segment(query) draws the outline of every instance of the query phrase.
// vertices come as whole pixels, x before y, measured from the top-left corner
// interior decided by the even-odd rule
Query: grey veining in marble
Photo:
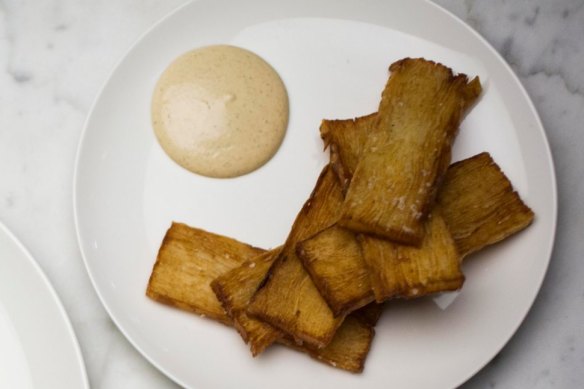
[[[27,1],[0,1],[0,218],[25,244],[47,274],[64,303],[81,344],[92,388],[159,388],[175,386],[137,353],[116,328],[99,302],[84,268],[76,241],[72,212],[72,180],[76,149],[84,121],[92,102],[112,68],[135,40],[155,22],[184,1]]]
[[[134,40],[152,24],[184,1],[124,0],[112,1],[64,0],[0,0],[0,218],[27,246],[50,278],[65,305],[81,344],[91,384],[94,389],[139,388],[172,388],[176,386],[139,355],[112,323],[93,290],[80,258],[72,215],[72,179],[75,153],[83,123],[92,102],[109,72]],[[463,19],[486,38],[506,59],[523,82],[542,118],[555,160],[559,193],[559,217],[556,244],[548,274],[535,304],[516,334],[498,356],[466,384],[464,388],[584,388],[584,186],[584,0],[435,0],[441,5]]]

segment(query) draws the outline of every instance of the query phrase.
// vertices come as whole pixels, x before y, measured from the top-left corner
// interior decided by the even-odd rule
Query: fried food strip
[[[377,304],[371,304],[355,312],[345,320],[336,333],[329,345],[320,349],[306,345],[300,346],[293,339],[285,338],[283,333],[268,324],[249,317],[245,311],[251,297],[265,278],[271,264],[279,253],[279,249],[274,249],[257,257],[235,269],[219,277],[211,283],[214,291],[229,315],[233,319],[233,323],[246,342],[250,344],[254,356],[258,355],[268,346],[275,341],[309,354],[314,358],[338,368],[357,373],[362,371],[365,358],[369,350],[374,332],[373,328],[381,314],[381,306]]]
[[[245,342],[249,344],[253,355],[257,356],[269,345],[282,338],[284,334],[268,324],[249,317],[245,311],[252,296],[261,284],[281,249],[281,247],[262,254],[234,269],[220,276],[210,284],[225,310],[232,319],[234,325],[241,335]],[[375,326],[382,312],[381,305],[373,303],[355,311],[353,317],[362,321],[370,327]],[[328,347],[324,347],[323,354],[327,352]],[[372,293],[369,301],[373,301]]]
[[[376,123],[376,113],[375,113],[353,119],[341,120],[322,120],[320,128],[320,133],[326,148],[330,148],[330,164],[337,175],[341,183],[344,193],[348,189],[351,179],[366,143],[370,128]]]
[[[513,189],[512,184],[487,152],[484,152],[450,165],[440,187],[437,198],[442,208],[442,214],[455,241],[459,252],[463,257],[506,238],[526,228],[533,220],[534,214]],[[343,120],[324,120],[321,129],[321,136],[330,149],[331,159],[343,166],[334,170],[345,172],[339,178],[342,182],[345,178],[350,181],[365,144],[363,135],[359,131],[368,131],[369,126],[363,124],[368,116],[355,119]]]
[[[249,271],[249,276],[243,278],[244,282],[241,286],[241,290],[230,289],[235,295],[230,299],[237,304],[244,300],[246,295],[250,297],[269,271],[270,257],[277,253],[277,249],[257,255],[262,251],[229,238],[213,234],[174,222],[166,235],[148,287],[147,295],[155,300],[183,310],[205,315],[227,325],[234,325],[230,317],[221,308],[220,303],[214,296],[209,295],[208,286],[218,274],[220,278],[240,268],[240,276]],[[279,338],[278,341],[310,355],[311,357],[335,367],[356,373],[361,371],[374,334],[372,328],[379,311],[378,307],[366,307],[345,320],[328,346],[321,349],[298,345],[291,339]],[[230,270],[232,263],[226,265],[225,258],[240,264],[238,268]],[[250,261],[250,248],[257,253]],[[172,263],[167,262],[172,256]],[[249,265],[256,262],[256,266]],[[156,290],[155,295],[150,292]]]
[[[249,344],[253,357],[257,356],[276,340],[282,338],[283,333],[267,323],[255,319],[248,316],[246,310],[252,297],[263,282],[271,266],[281,252],[281,247],[262,254],[234,269],[216,278],[211,284],[213,291],[227,313],[232,318],[233,323],[245,342]]]
[[[533,213],[513,190],[510,182],[493,160],[488,153],[482,153],[451,165],[446,175],[438,195],[437,202],[460,255],[462,257],[479,250],[486,246],[497,242],[527,227],[533,219]],[[339,282],[345,274],[345,269],[350,269],[356,280],[361,280],[364,274],[369,274],[368,269],[363,266],[365,260],[354,255],[344,255],[345,247],[355,245],[355,237],[351,237],[349,231],[333,227],[301,243],[300,246],[313,247],[308,259],[306,255],[300,255],[304,265],[331,307],[341,306],[349,313],[354,300],[361,298],[366,299],[368,294],[358,283]],[[393,250],[393,246],[382,241],[376,242],[375,237],[368,237],[371,247],[376,248],[379,252],[371,257],[389,257],[393,254],[384,252]],[[325,247],[320,251],[319,246],[323,244],[321,235],[326,235]],[[341,273],[336,275],[335,268]]]
[[[337,179],[330,166],[326,166],[320,176],[314,190],[298,215],[280,255],[270,272],[266,283],[254,296],[248,308],[248,314],[272,325],[292,336],[298,341],[302,341],[317,347],[325,347],[332,339],[335,332],[342,322],[343,317],[335,317],[296,255],[296,244],[305,239],[334,224],[338,219],[338,215],[343,198],[342,192]]]
[[[167,232],[160,247],[146,291],[147,296],[159,302],[179,308],[229,324],[231,321],[216,298],[210,286],[211,281],[220,275],[239,266],[244,262],[262,253],[262,249],[256,248],[227,237],[215,234],[179,223],[173,222]]]
[[[442,217],[438,213],[424,224],[428,231],[420,247],[399,245],[389,241],[366,235],[361,235],[357,238],[353,232],[335,225],[298,244],[298,254],[317,287],[333,311],[346,315],[356,309],[373,301],[382,302],[395,297],[413,298],[433,293],[460,289],[464,280],[460,266],[460,257],[456,250],[455,244]]]
[[[355,373],[359,373],[363,370],[365,360],[369,352],[374,334],[374,328],[359,318],[352,315],[346,318],[343,323],[337,331],[333,339],[326,347],[322,348],[307,345],[301,346],[288,339],[283,338],[280,342],[290,347],[309,354],[311,357],[335,367]]]
[[[425,223],[430,231],[424,238],[420,247],[402,245],[367,235],[356,235],[352,232],[341,227],[334,226],[299,244],[299,255],[317,287],[333,311],[346,314],[373,301],[382,302],[394,297],[420,297],[428,294],[459,289],[462,285],[464,279],[460,267],[460,257],[442,217],[436,215],[433,222],[429,220]]]
[[[307,271],[332,310],[335,316],[345,315],[373,301],[374,299],[369,273],[363,258],[360,245],[357,241],[353,232],[335,225],[320,232],[313,237],[297,244],[297,253]]]
[[[481,249],[486,246],[500,241],[530,225],[534,217],[534,213],[521,199],[516,191],[514,191],[511,183],[488,153],[484,152],[475,156],[451,165],[446,174],[438,195],[437,201],[443,210],[443,216],[454,239],[459,252],[463,257]]]
[[[527,227],[533,219],[533,212],[526,206],[517,193],[513,191],[511,183],[487,152],[475,156],[453,164],[448,169],[438,194],[437,201],[441,208],[443,217],[454,240],[459,253],[463,257],[486,246],[497,242]],[[329,269],[334,270],[333,266],[327,266],[335,254],[334,247],[341,248],[355,243],[346,243],[351,238],[346,230],[337,237],[332,236],[336,233],[332,228],[328,230],[327,250],[314,252],[309,263],[302,255],[303,263],[331,307],[338,305],[346,307],[349,312],[352,301],[359,296],[366,298],[366,293],[359,294],[357,284],[347,285],[333,283],[339,276],[325,271]],[[321,129],[321,135],[325,144],[329,146],[331,154],[331,160],[343,165],[334,172],[345,172],[338,178],[350,180],[364,147],[364,137],[358,131],[368,131],[370,127],[361,125],[363,117],[353,120],[324,120]],[[355,274],[363,274],[367,269],[355,270],[364,264],[363,260],[350,255],[343,257],[340,249],[336,255],[338,269],[351,268]],[[350,288],[354,289],[351,298],[342,298],[350,294]],[[337,292],[336,300],[330,296]],[[380,243],[377,249],[381,249],[385,246]],[[310,245],[310,239],[302,243]],[[318,234],[311,239],[320,239]],[[327,284],[326,290],[322,285]]]
[[[372,234],[405,244],[420,245],[424,232],[424,220],[431,208],[438,185],[450,162],[452,144],[465,111],[477,98],[481,90],[480,83],[477,78],[469,83],[466,74],[454,76],[451,70],[445,66],[421,59],[411,59],[407,58],[390,65],[391,75],[383,92],[376,123],[372,127],[362,154],[350,183],[344,202],[340,225],[355,231]]]
[[[363,252],[363,258],[369,272],[372,288],[377,302],[382,302],[394,297],[411,298],[418,297],[433,293],[460,289],[464,281],[464,276],[461,270],[461,256],[457,253],[455,244],[446,225],[436,206],[424,225],[426,231],[420,247],[400,245],[392,242],[365,235],[358,236]]]

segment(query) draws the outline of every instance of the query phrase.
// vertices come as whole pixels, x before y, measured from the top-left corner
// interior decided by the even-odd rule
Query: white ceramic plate
[[[151,29],[130,51],[114,71],[91,111],[79,148],[75,179],[75,213],[79,242],[90,277],[104,305],[121,330],[145,357],[179,384],[194,388],[355,388],[383,388],[443,388],[457,386],[476,372],[502,348],[522,321],[535,298],[547,268],[555,232],[556,200],[553,166],[542,125],[523,87],[499,55],[479,36],[459,20],[428,1],[353,0],[287,1],[252,0],[241,2],[218,0],[191,3],[175,12]],[[307,197],[328,155],[323,152],[317,129],[321,118],[353,117],[375,111],[390,63],[406,56],[422,56],[445,63],[457,71],[481,76],[485,91],[482,100],[464,122],[453,152],[456,160],[487,150],[492,154],[538,217],[527,231],[468,260],[464,268],[468,280],[459,295],[390,305],[379,326],[363,375],[352,375],[320,364],[299,353],[276,346],[254,360],[234,330],[153,302],[143,295],[161,238],[173,219],[268,248],[282,243],[296,214]],[[265,58],[282,75],[292,103],[289,129],[281,149],[267,165],[252,174],[232,180],[219,180],[196,176],[175,165],[163,152],[155,140],[149,119],[149,104],[155,82],[168,63],[178,55],[195,47],[226,42],[250,49]]]
[[[37,389],[50,388],[76,389],[89,388],[82,356],[73,330],[66,313],[58,297],[50,283],[38,265],[24,247],[4,225],[0,223],[0,388]]]

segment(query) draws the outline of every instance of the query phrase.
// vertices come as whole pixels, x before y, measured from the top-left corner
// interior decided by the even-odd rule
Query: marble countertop
[[[83,265],[77,243],[72,211],[72,183],[75,153],[85,118],[95,97],[112,68],[136,39],[155,22],[185,0],[124,0],[110,1],[68,0],[0,0],[0,220],[18,236],[43,268],[63,301],[80,342],[92,389],[170,388],[177,387],[146,361],[126,340],[111,321],[95,294]],[[508,61],[525,86],[541,115],[555,160],[559,195],[559,216],[556,242],[549,270],[536,302],[514,337],[493,360],[463,387],[468,388],[569,388],[584,387],[584,245],[584,182],[581,178],[584,160],[584,0],[528,1],[485,0],[435,0],[441,5],[459,16],[485,37]]]

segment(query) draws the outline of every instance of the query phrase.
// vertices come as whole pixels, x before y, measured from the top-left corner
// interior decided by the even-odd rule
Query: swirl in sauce
[[[214,45],[190,51],[175,59],[162,74],[156,85],[152,100],[152,123],[158,141],[168,156],[181,166],[195,173],[211,177],[226,178],[243,175],[259,168],[273,156],[279,147],[285,134],[288,121],[288,97],[282,80],[272,67],[260,57],[250,51],[229,45]]]

